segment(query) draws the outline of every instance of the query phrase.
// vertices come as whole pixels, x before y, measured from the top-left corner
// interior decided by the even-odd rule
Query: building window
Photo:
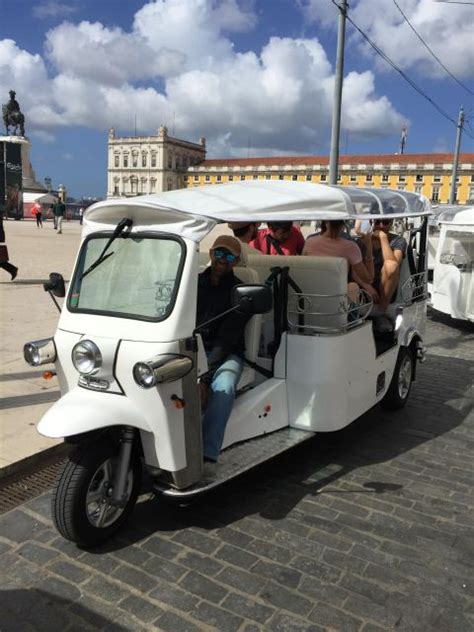
[[[168,156],[168,168],[170,169],[172,168],[172,164],[173,158],[171,152]]]
[[[222,178],[221,174],[218,174],[216,177],[217,182],[221,182]]]
[[[468,201],[471,205],[472,204],[474,203],[474,187],[470,187],[469,190],[469,197]]]
[[[338,173],[337,178],[337,182],[341,182],[341,175],[342,174]]]
[[[320,179],[321,182],[323,182],[327,181],[327,174],[321,174]]]
[[[433,180],[434,183],[440,183],[441,181],[441,175],[434,175]]]
[[[402,175],[399,175],[398,180],[401,184],[402,183],[406,182],[406,176]]]
[[[253,178],[254,180],[258,179],[258,174],[253,174]]]
[[[119,194],[119,189],[118,185],[116,185],[114,186],[113,195],[114,195],[118,196]]]
[[[128,168],[129,163],[128,159],[128,155],[124,155],[123,160],[123,164],[124,168]]]
[[[233,174],[229,174],[228,179],[229,181],[233,181],[234,177]]]
[[[265,178],[268,180],[272,179],[271,178],[271,174],[266,174]]]
[[[173,190],[173,182],[171,178],[168,178],[167,181],[167,189],[168,191]]]
[[[371,174],[366,174],[366,182],[372,182],[373,180],[373,175]]]
[[[312,175],[310,174],[306,174],[306,181],[311,181],[312,179]]]
[[[423,175],[417,174],[415,180],[418,183],[422,183],[423,181]]]
[[[389,181],[389,175],[387,174],[382,174],[382,182],[388,183],[387,182]]]
[[[417,185],[415,185],[414,190],[415,193],[420,194],[422,193],[423,186],[419,184]]]
[[[403,191],[406,189],[406,185],[404,184],[399,184],[398,186],[397,184],[397,189]]]
[[[206,182],[210,182],[210,175],[205,175],[205,180]]]
[[[142,154],[142,167],[146,167],[147,165],[147,158],[146,154]]]
[[[284,180],[284,175],[282,174],[279,175],[279,180]]]
[[[298,177],[297,174],[292,174],[292,181],[297,181]]]
[[[245,174],[241,174],[240,176],[240,180],[243,181],[247,178],[246,177]]]
[[[135,153],[132,157],[133,166],[135,169],[138,165],[138,158],[136,154]]]
[[[350,182],[355,183],[357,182],[357,176],[355,175],[350,175]]]
[[[199,180],[199,175],[195,174],[197,175],[194,175],[194,182],[198,182]]]
[[[118,168],[119,166],[119,155],[115,155],[114,158],[114,164],[115,168]]]
[[[438,202],[439,200],[439,195],[440,187],[434,186],[432,188],[432,193],[431,200],[434,202]]]
[[[184,178],[184,182],[187,182],[188,180],[188,175],[184,175],[183,180]]]
[[[150,189],[151,193],[154,193],[155,191],[156,185],[156,181],[153,179],[150,184]]]
[[[156,153],[153,153],[151,157],[151,166],[152,168],[156,167]]]

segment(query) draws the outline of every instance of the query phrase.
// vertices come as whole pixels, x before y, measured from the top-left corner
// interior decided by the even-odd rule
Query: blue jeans
[[[243,359],[236,355],[230,354],[215,372],[209,388],[209,394],[208,405],[205,411],[202,422],[203,428],[203,444],[204,456],[216,462],[224,439],[226,426],[232,410],[237,386],[243,370]]]

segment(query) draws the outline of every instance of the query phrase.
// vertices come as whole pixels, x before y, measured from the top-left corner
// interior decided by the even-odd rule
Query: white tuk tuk
[[[421,196],[401,191],[336,187],[295,182],[255,180],[96,203],[85,214],[82,241],[54,338],[25,344],[25,359],[34,366],[54,361],[62,396],[39,421],[39,433],[75,444],[60,475],[53,496],[52,511],[55,524],[62,536],[86,547],[104,540],[120,527],[132,510],[140,489],[142,466],[152,476],[155,492],[186,501],[313,437],[315,433],[342,429],[378,403],[393,409],[405,405],[415,376],[417,360],[424,360],[423,335],[426,310],[426,236],[430,202]],[[250,255],[234,270],[243,284],[235,290],[232,309],[254,314],[246,327],[246,361],[218,464],[210,476],[203,468],[201,419],[198,380],[207,370],[207,361],[196,320],[198,276],[209,256],[199,252],[199,243],[219,222],[346,220],[374,218],[374,213],[389,218],[421,217],[421,227],[411,233],[408,256],[403,260],[398,290],[389,310],[394,322],[393,331],[374,335],[371,319],[372,302],[362,291],[357,304],[347,297],[347,260],[336,257]],[[54,272],[45,286],[52,296],[65,296],[64,280]],[[371,208],[370,214],[356,213],[356,208]]]
[[[474,251],[474,206],[467,207],[451,206],[445,208],[431,220],[429,228],[429,279],[428,288],[431,306],[436,310],[449,315],[453,318],[466,320],[474,322],[474,284],[473,273]]]

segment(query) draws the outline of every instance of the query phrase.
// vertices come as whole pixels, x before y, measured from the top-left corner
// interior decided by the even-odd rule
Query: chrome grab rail
[[[357,302],[353,302],[347,294],[334,294],[329,295],[300,293],[292,293],[289,299],[287,313],[288,323],[293,329],[306,331],[314,333],[341,333],[357,327],[365,321],[371,312],[373,305],[373,301],[365,290],[359,289]],[[321,319],[335,320],[343,316],[344,322],[340,324],[311,324],[298,322],[301,316],[312,317],[316,320]],[[336,306],[324,309],[324,303],[330,300],[337,302]]]
[[[404,303],[409,304],[416,300],[423,300],[428,298],[427,279],[428,281],[428,270],[423,272],[411,275],[403,284],[401,290],[401,296]]]

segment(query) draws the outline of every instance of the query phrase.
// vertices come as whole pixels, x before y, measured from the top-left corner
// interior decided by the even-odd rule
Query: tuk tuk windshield
[[[147,236],[132,234],[125,237],[118,237],[109,248],[108,255],[87,276],[82,274],[98,259],[111,235],[92,235],[84,243],[69,294],[68,307],[70,311],[92,313],[157,321],[167,318],[172,311],[179,282],[184,256],[184,248],[179,240],[165,236]]]

